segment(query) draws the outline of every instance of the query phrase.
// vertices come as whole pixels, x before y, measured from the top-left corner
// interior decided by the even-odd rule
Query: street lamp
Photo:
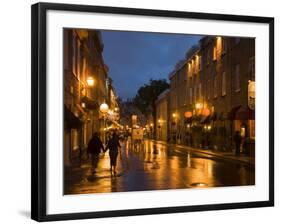
[[[102,114],[106,114],[108,112],[109,108],[109,107],[105,102],[100,105],[100,110]]]
[[[87,81],[88,86],[90,87],[94,86],[94,78],[90,76],[89,76],[86,81]]]
[[[103,115],[104,121],[104,144],[106,140],[105,132],[106,130],[106,117],[105,117],[109,109],[109,107],[105,102],[101,104],[100,107],[100,111]]]

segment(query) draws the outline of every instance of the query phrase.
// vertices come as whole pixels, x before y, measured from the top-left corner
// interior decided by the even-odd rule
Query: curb
[[[250,167],[255,167],[255,163],[253,162],[241,160],[238,158],[234,158],[227,156],[210,152],[205,151],[200,149],[193,148],[188,146],[185,146],[177,144],[173,144],[160,141],[152,140],[154,142],[164,145],[173,146],[184,149],[194,152],[195,152],[212,156],[222,159],[237,163],[241,163]]]

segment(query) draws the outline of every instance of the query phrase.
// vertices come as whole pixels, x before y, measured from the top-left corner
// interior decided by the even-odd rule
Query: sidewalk
[[[255,159],[254,157],[250,157],[242,153],[241,152],[240,156],[236,156],[234,152],[222,152],[217,150],[203,149],[195,148],[183,145],[177,144],[168,143],[164,141],[153,140],[151,140],[160,144],[167,145],[173,147],[175,147],[187,150],[191,152],[195,152],[204,154],[212,156],[233,162],[238,162],[248,166],[255,166]]]

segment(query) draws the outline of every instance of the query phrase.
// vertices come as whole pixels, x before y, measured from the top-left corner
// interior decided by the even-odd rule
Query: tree
[[[169,88],[169,85],[165,79],[163,79],[155,80],[151,79],[148,84],[146,84],[142,86],[138,89],[137,95],[135,97],[133,101],[136,107],[146,116],[147,116],[151,113],[152,114],[154,123],[154,127],[156,127],[156,107],[155,102],[158,96],[164,91]],[[154,130],[154,136],[156,135],[155,128]]]

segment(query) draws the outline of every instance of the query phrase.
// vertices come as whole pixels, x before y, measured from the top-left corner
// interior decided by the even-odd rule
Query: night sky
[[[116,90],[118,96],[124,99],[131,98],[135,96],[139,87],[146,83],[148,83],[150,79],[168,79],[168,75],[173,69],[175,65],[179,60],[184,59],[186,51],[193,45],[197,43],[201,36],[190,35],[172,34],[149,33],[141,32],[108,31],[107,31],[102,31],[102,37],[104,44],[104,50],[103,54],[105,63],[109,66],[109,75],[113,80],[113,84]]]

